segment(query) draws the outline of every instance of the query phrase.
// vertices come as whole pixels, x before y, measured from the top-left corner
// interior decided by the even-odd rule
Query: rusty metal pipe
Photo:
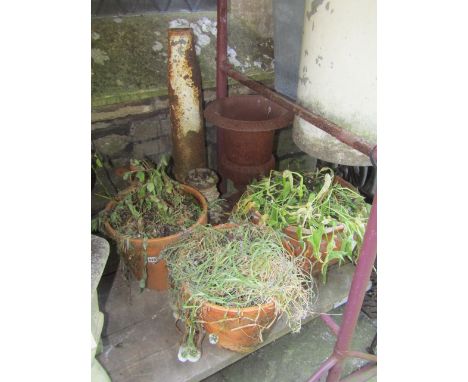
[[[170,107],[171,128],[173,149],[172,154],[174,161],[174,177],[183,183],[190,169],[206,167],[205,133],[203,116],[201,82],[200,70],[196,58],[193,32],[191,28],[174,28],[168,30],[168,88]]]
[[[217,29],[216,52],[216,94],[217,98],[223,98],[228,96],[228,79],[227,75],[222,68],[224,63],[227,59],[227,0],[217,0]]]
[[[216,52],[216,93],[217,99],[228,97],[228,78],[226,73],[222,69],[222,65],[227,59],[227,0],[217,0],[217,29]],[[224,153],[224,133],[222,129],[217,128],[217,159],[218,169],[219,171],[223,151]],[[227,191],[227,185],[225,177],[222,177],[219,187],[221,192],[224,193]]]
[[[235,70],[225,61],[221,68],[226,74],[242,84],[246,86],[288,110],[331,135],[340,141],[350,146],[367,156],[371,155],[372,149],[376,146],[370,144],[366,141],[350,132],[343,129],[337,125],[318,115],[278,93],[272,90],[260,83],[247,77]]]

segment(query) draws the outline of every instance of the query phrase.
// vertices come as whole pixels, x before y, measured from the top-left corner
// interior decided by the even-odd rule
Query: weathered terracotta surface
[[[203,321],[203,325],[207,333],[218,335],[218,346],[241,353],[251,351],[254,347],[262,342],[262,335],[263,331],[272,326],[276,319],[277,313],[274,301],[273,302],[259,306],[240,309],[234,308],[227,308],[205,302],[201,308],[200,317]]]
[[[301,244],[297,239],[297,235],[295,233],[295,227],[289,227],[283,231],[289,236],[283,241],[283,245],[290,254],[294,256],[298,256],[302,254],[305,258],[301,265],[305,273],[311,273],[314,277],[318,277],[321,274],[323,262],[326,258],[327,254],[327,247],[329,242],[334,238],[334,250],[340,250],[342,243],[338,233],[344,229],[340,227],[333,232],[331,232],[322,236],[322,240],[320,244],[320,254],[321,262],[315,257],[313,255],[313,249],[310,243],[306,242],[305,251]],[[338,263],[338,259],[333,259],[328,262],[328,267],[332,266]]]
[[[298,239],[296,226],[288,226],[282,230],[287,237],[282,241],[285,248],[291,255],[296,256],[303,254],[305,258],[302,264],[302,269],[307,273],[312,272],[313,277],[318,277],[322,272],[322,262],[313,256],[313,249],[310,243],[306,242],[305,250]],[[337,226],[335,229],[331,230],[322,236],[320,247],[321,260],[324,261],[327,255],[327,248],[328,244],[333,238],[335,243],[333,250],[340,250],[342,243],[339,233],[344,230],[344,226]],[[333,182],[357,192],[356,188],[350,183],[338,176],[335,176]],[[254,211],[251,217],[251,221],[255,224],[259,223],[262,215],[258,211]],[[332,266],[338,263],[338,259],[333,259],[328,263],[328,267]]]
[[[224,130],[224,138],[228,144],[225,147],[224,154],[228,160],[239,165],[248,166],[262,164],[268,162],[272,156],[274,136],[274,131],[254,132],[241,132],[229,130]]]
[[[214,304],[205,301],[200,309],[199,318],[203,322],[203,326],[208,334],[215,334],[218,338],[217,346],[241,353],[250,352],[256,346],[263,341],[262,334],[274,324],[278,314],[274,301],[266,304],[245,308],[233,308],[225,307]],[[230,229],[236,226],[233,222],[215,226],[217,229],[226,230]]]
[[[267,174],[273,168],[275,163],[272,155],[274,135],[274,130],[286,127],[292,120],[293,114],[275,103],[260,95],[244,95],[217,99],[209,104],[205,110],[204,114],[207,120],[222,130],[222,139],[218,144],[219,155],[218,160],[218,168],[223,180],[231,179],[238,190],[243,190],[247,184],[257,177]]]
[[[241,132],[259,132],[272,131],[286,126],[292,122],[293,113],[275,103],[260,95],[239,95],[215,100],[206,107],[204,114],[208,121],[223,129]]]
[[[168,290],[168,272],[166,263],[163,259],[152,264],[149,260],[146,266],[147,278],[147,288],[160,291]],[[124,254],[126,263],[137,280],[143,278],[144,262],[144,258],[142,253],[143,249],[143,239],[135,239],[129,239],[131,249]],[[182,233],[178,233],[167,237],[147,239],[147,258],[158,257],[160,253],[165,247],[179,239]],[[207,211],[208,207],[205,199],[199,191],[187,185],[182,185],[184,191],[194,196],[197,200],[202,208],[202,212],[196,223],[188,229],[190,229],[198,225],[203,225],[207,223]],[[112,228],[108,222],[104,222],[104,226],[107,234],[117,241],[122,237]],[[109,212],[116,205],[115,201],[110,201],[104,210]]]
[[[243,192],[247,186],[247,185],[251,183],[253,179],[260,178],[268,175],[275,166],[275,157],[270,153],[270,159],[264,163],[253,165],[240,165],[229,160],[226,156],[222,156],[218,165],[218,171],[226,177],[233,181],[238,191]]]
[[[312,268],[312,274],[315,278],[320,275],[322,270],[322,263],[313,256],[313,250],[311,244],[307,241],[305,250],[298,239],[297,233],[297,227],[293,226],[289,226],[282,230],[286,237],[282,242],[284,247],[291,255],[296,256],[303,254],[305,258],[302,264],[302,268],[306,273],[310,273]],[[322,262],[327,257],[327,246],[334,236],[335,243],[334,250],[339,250],[341,247],[341,240],[338,233],[343,230],[344,226],[340,226],[322,236],[322,240],[320,246],[320,251]],[[250,220],[255,224],[260,223],[261,216],[258,212],[254,212]],[[335,259],[330,261],[328,266],[331,266],[339,262]]]

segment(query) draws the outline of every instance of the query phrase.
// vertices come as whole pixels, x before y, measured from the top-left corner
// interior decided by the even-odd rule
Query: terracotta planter
[[[147,279],[147,283],[146,287],[154,290],[163,291],[168,289],[168,272],[165,260],[158,260],[159,254],[165,247],[179,239],[182,232],[176,234],[164,237],[148,239],[146,252],[147,256],[147,263],[146,267]],[[139,280],[143,277],[144,266],[143,245],[143,239],[134,238],[129,240],[130,244],[130,249],[124,254],[125,260],[133,275]],[[194,196],[202,208],[202,211],[196,223],[189,228],[190,230],[197,225],[202,225],[207,223],[207,211],[208,207],[205,199],[199,191],[187,185],[181,185],[184,191]],[[104,222],[104,226],[107,234],[117,241],[121,240],[122,236],[112,228],[108,222]],[[111,200],[107,205],[104,211],[109,212],[115,207],[116,202]],[[126,192],[132,192],[131,188]]]
[[[219,128],[221,134],[217,144],[218,158],[218,170],[222,179],[221,189],[223,190],[227,179],[231,179],[238,191],[243,191],[252,180],[267,174],[274,168],[275,163],[272,153],[274,142],[274,131],[285,127],[292,122],[294,114],[261,95],[255,94],[253,95],[237,95],[218,99],[208,104],[204,112],[205,118]]]
[[[305,252],[302,246],[298,239],[296,226],[289,226],[283,229],[283,233],[285,233],[286,237],[282,242],[286,250],[293,256],[299,256],[302,252],[305,258],[302,264],[302,269],[307,273],[312,272],[313,277],[317,277],[321,275],[323,262],[326,259],[328,243],[334,238],[335,245],[334,245],[333,250],[340,250],[342,242],[339,233],[344,230],[344,226],[338,226],[333,229],[331,229],[323,235],[319,250],[320,254],[321,262],[313,255],[313,249],[310,243],[306,242]],[[357,192],[354,186],[340,177],[336,176],[334,178],[334,183],[337,183],[344,187],[349,188]],[[262,216],[257,210],[252,215],[251,221],[255,224],[259,224]],[[332,266],[338,263],[339,259],[334,259],[328,262],[328,267]]]
[[[317,277],[321,274],[322,268],[322,264],[313,254],[313,249],[310,243],[306,241],[306,247],[304,252],[301,244],[298,239],[297,233],[297,227],[293,226],[288,226],[281,231],[287,236],[282,241],[284,247],[291,255],[296,256],[303,254],[305,258],[301,266],[305,273],[309,273],[312,269],[312,276]],[[335,246],[333,250],[340,250],[341,246],[341,240],[339,236],[339,232],[343,231],[344,227],[343,226],[339,226],[332,230],[331,230],[322,236],[322,240],[320,246],[320,255],[322,261],[324,261],[327,255],[327,248],[328,244],[334,235]],[[251,219],[254,224],[259,224],[262,215],[257,212],[254,212]],[[333,259],[328,264],[329,267],[338,263],[338,259]]]
[[[263,341],[262,335],[263,331],[271,327],[276,320],[277,314],[275,303],[273,302],[259,306],[246,308],[227,308],[206,302],[201,306],[200,318],[207,333],[216,335],[218,339],[218,346],[237,352],[243,353],[252,351],[255,347]]]
[[[326,260],[328,243],[331,241],[334,235],[334,250],[340,250],[342,242],[339,236],[339,232],[343,231],[344,227],[340,226],[323,235],[319,250],[322,263],[313,255],[313,249],[310,243],[306,241],[306,247],[304,252],[300,242],[298,240],[295,227],[289,226],[282,231],[288,235],[286,239],[282,241],[285,248],[291,255],[298,256],[302,253],[305,258],[301,265],[304,272],[309,273],[311,272],[314,277],[320,276],[322,272],[323,261]],[[333,259],[328,262],[328,268],[338,263],[338,259]]]
[[[208,302],[204,302],[201,307],[199,317],[203,324],[204,330],[209,334],[217,335],[217,346],[241,353],[251,352],[258,345],[263,342],[262,334],[274,324],[278,315],[275,303],[273,302],[257,306],[242,308],[235,308],[225,307],[214,304]],[[215,226],[218,229],[230,229],[237,225],[230,223]],[[184,287],[184,294],[189,295],[186,287]]]

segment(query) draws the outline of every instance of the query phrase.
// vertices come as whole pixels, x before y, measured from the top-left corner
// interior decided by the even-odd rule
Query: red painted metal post
[[[360,137],[344,129],[332,122],[296,103],[290,100],[284,96],[270,89],[261,83],[251,79],[235,70],[226,62],[222,67],[229,77],[230,77],[274,102],[286,109],[291,111],[306,121],[314,125],[342,142],[367,156],[371,155],[372,151],[375,146],[371,145],[366,141]]]
[[[327,378],[327,382],[338,382],[341,375],[343,362],[349,349],[362,305],[368,280],[369,280],[376,257],[377,249],[377,193],[374,198],[370,216],[368,221],[361,251],[351,286],[339,333],[333,354],[339,359],[336,365],[331,368]]]
[[[228,97],[228,76],[222,67],[227,58],[227,0],[217,0],[217,30],[216,53],[216,95],[218,99]],[[217,127],[217,158],[218,168],[221,161],[221,156],[224,151],[223,129]],[[221,178],[220,189],[222,193],[226,193],[226,180]]]
[[[325,373],[333,367],[338,361],[338,359],[333,355],[323,362],[319,368],[309,380],[308,382],[318,382],[323,374]]]
[[[354,333],[367,286],[376,257],[377,245],[377,195],[375,195],[360,255],[350,290],[341,326],[340,327],[329,317],[322,315],[322,319],[338,337],[333,353],[319,368],[309,380],[309,382],[317,382],[322,375],[329,371],[326,382],[337,382],[341,375],[342,363],[345,358],[354,356],[370,359],[367,355],[358,352],[348,351]],[[272,101],[277,103],[351,147],[371,157],[371,162],[376,163],[376,146],[371,146],[363,139],[345,130],[333,123],[295,103],[257,82],[232,69],[227,63],[227,0],[217,0],[218,29],[217,42],[217,98],[227,97],[227,80],[228,76],[263,95]],[[369,365],[354,373],[345,380],[350,381],[359,381],[369,377],[368,373],[374,375],[375,366]],[[222,132],[218,128],[218,160],[223,147]],[[372,361],[376,360],[372,356]]]
[[[226,73],[223,69],[223,65],[227,58],[227,0],[217,0],[217,30],[216,53],[216,94],[217,98],[223,98],[228,96],[228,77]]]
[[[340,327],[339,326],[328,314],[324,313],[320,314],[320,316],[322,320],[335,335],[336,336],[340,335],[339,334]]]

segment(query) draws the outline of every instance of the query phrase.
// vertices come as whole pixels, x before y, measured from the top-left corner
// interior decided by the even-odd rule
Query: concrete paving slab
[[[168,294],[149,290],[139,293],[137,283],[131,283],[129,288],[118,273],[110,288],[101,297],[101,305],[106,317],[106,329],[103,333],[103,350],[99,358],[100,362],[109,373],[114,382],[124,381],[147,382],[153,381],[176,382],[185,382],[200,381],[238,361],[247,355],[232,352],[210,344],[205,336],[203,343],[201,360],[196,363],[182,363],[178,361],[177,354],[181,335],[176,327],[169,304]],[[327,285],[319,284],[319,296],[316,306],[316,313],[327,312],[343,304],[346,300],[354,270],[353,264],[347,264],[330,270]],[[258,347],[259,349],[290,332],[284,321],[280,319],[265,337],[265,342]],[[328,349],[324,347],[319,349],[320,359],[329,355]],[[333,337],[322,324],[321,336],[330,336],[331,341]],[[304,320],[306,324],[318,315],[312,315]],[[130,292],[132,296],[129,304]],[[277,342],[271,346],[276,347]]]
[[[328,358],[333,350],[335,338],[321,320],[313,320],[302,328],[301,332],[296,334],[289,334],[284,336],[204,380],[203,382],[271,382],[275,381],[288,382],[299,382],[308,380],[324,360]],[[361,313],[352,344],[352,349],[365,352],[371,342],[376,331],[376,322]],[[345,363],[343,377],[364,365],[366,361],[355,359],[350,359]],[[341,323],[344,306],[330,311],[337,323]],[[369,381],[376,381],[375,377]]]

